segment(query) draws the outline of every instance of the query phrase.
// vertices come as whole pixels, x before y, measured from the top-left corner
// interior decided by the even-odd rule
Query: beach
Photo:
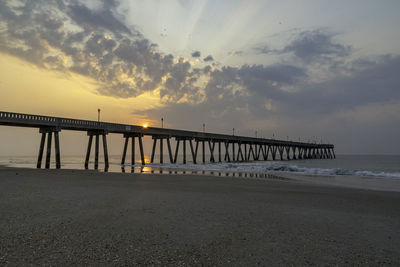
[[[79,170],[44,170],[0,167],[0,265],[112,265],[169,265],[173,266],[200,265],[248,266],[261,265],[400,265],[400,196],[399,192],[354,188],[314,182],[303,179],[296,179],[296,174],[277,176],[273,178],[254,178],[196,175],[109,173]]]

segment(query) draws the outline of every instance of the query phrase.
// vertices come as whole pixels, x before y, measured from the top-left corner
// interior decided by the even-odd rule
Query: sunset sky
[[[160,118],[164,117],[166,127],[201,131],[204,122],[208,132],[231,133],[233,127],[238,135],[260,136],[305,141],[312,139],[335,144],[337,153],[356,154],[400,154],[400,0],[373,1],[367,0],[333,1],[316,0],[292,1],[242,1],[236,0],[204,1],[191,0],[93,1],[0,1],[0,110],[16,112],[97,120],[97,108],[101,109],[102,120],[119,123],[160,125]],[[36,154],[39,138],[36,130],[0,127],[0,155],[19,154]],[[86,140],[84,133],[61,133],[62,149],[70,154],[80,154]],[[111,153],[118,153],[122,148],[119,144],[120,135],[111,139]]]

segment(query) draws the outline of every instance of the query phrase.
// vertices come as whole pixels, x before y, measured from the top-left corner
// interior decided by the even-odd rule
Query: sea
[[[121,155],[113,155],[109,157],[110,166],[106,171],[104,168],[104,163],[101,156],[100,158],[98,171],[141,173],[162,173],[166,171],[182,172],[189,171],[203,173],[215,172],[236,173],[262,174],[271,172],[278,173],[294,173],[310,175],[327,176],[348,176],[371,177],[393,179],[400,179],[400,155],[337,155],[337,159],[324,159],[263,161],[241,162],[203,163],[194,164],[189,160],[186,165],[181,163],[173,164],[168,163],[162,164],[157,163],[151,164],[148,157],[145,158],[146,163],[143,167],[139,161],[139,155],[136,156],[137,161],[132,167],[127,156],[128,163],[121,167]],[[0,157],[0,165],[12,167],[36,168],[36,156],[20,156],[4,157]],[[84,169],[84,156],[63,156],[61,159],[62,164],[61,169]],[[89,169],[94,169],[94,164],[92,160],[89,164]],[[164,162],[168,162],[168,155],[164,155]],[[55,162],[51,161],[51,168],[55,168]],[[44,158],[41,166],[44,167]],[[177,160],[182,163],[182,158]],[[157,156],[155,162],[159,160]]]

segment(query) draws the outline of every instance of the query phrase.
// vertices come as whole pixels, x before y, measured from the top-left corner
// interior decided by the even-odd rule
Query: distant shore
[[[273,265],[400,265],[400,256],[398,252],[400,245],[400,192],[370,190],[379,188],[367,179],[360,185],[366,189],[347,188],[335,177],[312,181],[317,178],[292,174],[260,179],[198,175],[173,175],[116,173],[76,170],[42,170],[0,167],[0,265],[136,265]]]

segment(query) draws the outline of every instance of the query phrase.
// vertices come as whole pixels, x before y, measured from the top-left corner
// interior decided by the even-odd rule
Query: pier
[[[178,163],[178,156],[181,156],[183,165],[187,163],[188,156],[194,164],[199,163],[198,152],[200,147],[202,154],[201,163],[212,162],[243,162],[250,161],[316,159],[335,159],[334,145],[300,142],[222,134],[153,127],[146,127],[134,125],[56,117],[0,111],[0,125],[20,127],[38,128],[41,135],[37,163],[37,168],[41,168],[46,139],[47,139],[45,162],[45,168],[50,168],[51,151],[53,136],[54,140],[56,168],[61,168],[61,154],[59,142],[61,130],[65,130],[86,132],[88,137],[88,143],[84,165],[86,169],[89,168],[89,161],[92,149],[92,143],[94,138],[94,168],[98,170],[99,159],[100,139],[102,140],[105,168],[109,167],[107,140],[107,134],[119,134],[125,139],[121,161],[121,165],[125,164],[127,150],[131,142],[131,155],[130,164],[135,165],[135,139],[137,139],[139,146],[141,164],[145,166],[145,161],[143,145],[143,136],[152,136],[153,142],[150,163],[156,162],[157,144],[159,149],[158,162],[162,164],[168,162],[174,164]],[[168,159],[164,161],[164,147],[165,143],[168,153]],[[171,141],[175,141],[175,151],[172,151]],[[208,147],[209,153],[206,160],[206,147]]]

